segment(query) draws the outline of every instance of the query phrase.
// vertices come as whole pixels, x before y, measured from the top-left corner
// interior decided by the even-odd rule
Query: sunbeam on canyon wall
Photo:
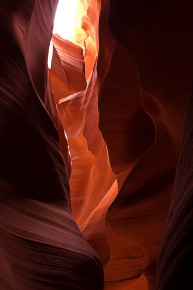
[[[0,218],[0,290],[66,289],[71,290],[183,290],[193,289],[192,269],[188,266],[193,259],[192,219],[193,213],[193,113],[193,96],[191,90],[193,75],[192,35],[193,27],[192,17],[193,1],[185,0],[180,4],[176,1],[59,0],[9,0],[0,2]],[[49,63],[48,50],[50,44]]]
[[[82,29],[81,26],[81,22],[82,18],[85,13],[85,6],[83,2],[79,0],[60,0],[58,4],[55,16],[53,32],[53,34],[58,35],[62,38],[76,44],[80,46],[84,49],[84,43],[85,33]],[[53,51],[53,45],[52,40],[50,43],[48,61],[48,65],[49,69],[51,68],[51,64]]]

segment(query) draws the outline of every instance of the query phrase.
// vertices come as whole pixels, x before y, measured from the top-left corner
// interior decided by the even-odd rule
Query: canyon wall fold
[[[67,142],[50,86],[47,63],[48,50],[53,28],[54,14],[58,1],[38,1],[8,1],[0,4],[0,33],[1,39],[0,56],[1,60],[0,75],[0,134],[1,138],[0,147],[1,151],[0,170],[1,178],[0,189],[0,251],[1,255],[0,276],[0,288],[4,290],[16,289],[103,289],[103,272],[100,261],[93,249],[89,245],[84,238],[72,217],[71,212],[70,192],[67,167],[70,172],[70,162]],[[61,135],[59,143],[58,131]]]
[[[191,269],[187,266],[192,257],[191,221],[192,215],[192,95],[188,104],[193,76],[192,35],[192,1],[159,1],[137,0],[133,2],[122,0],[79,0],[80,22],[72,42],[53,32],[54,17],[58,0],[21,0],[0,2],[0,155],[0,288],[4,290],[16,289],[74,289],[151,290],[192,289]],[[53,54],[50,70],[47,64],[49,46],[52,39]],[[184,136],[182,141],[187,104],[188,108],[185,124]]]
[[[110,248],[110,261],[105,271],[106,289],[155,289],[156,271],[157,260],[168,214],[176,167],[179,155],[183,130],[183,123],[193,75],[192,66],[192,25],[190,13],[192,6],[191,1],[185,1],[182,5],[173,1],[137,1],[131,3],[111,0],[108,5],[108,1],[102,1],[104,10],[101,14],[100,25],[100,49],[98,67],[98,73],[107,78],[101,77],[101,85],[99,103],[100,120],[99,125],[107,145],[112,169],[117,177],[119,192],[107,214],[107,237]],[[162,260],[163,270],[166,274],[169,268]],[[159,276],[158,289],[167,289],[161,288],[162,276]],[[168,289],[173,289],[176,285],[173,279]],[[181,243],[181,251],[186,246]],[[174,226],[170,220],[170,229]],[[175,191],[173,196],[175,200]]]

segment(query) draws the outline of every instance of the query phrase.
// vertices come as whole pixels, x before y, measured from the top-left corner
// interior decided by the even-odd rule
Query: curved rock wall
[[[0,48],[0,129],[1,143],[0,176],[1,180],[0,223],[0,253],[1,257],[0,276],[0,288],[4,290],[17,289],[109,289],[117,290],[192,289],[191,273],[187,265],[192,256],[191,223],[191,147],[192,99],[189,103],[182,148],[180,152],[186,110],[193,75],[191,1],[158,1],[96,0],[79,1],[82,10],[81,31],[74,39],[74,44],[52,32],[57,0],[22,0],[10,1],[0,4],[0,29],[2,42]],[[48,51],[51,35],[53,44],[52,66],[48,73],[47,63]],[[157,264],[157,287],[155,281]]]
[[[0,187],[0,251],[1,255],[0,276],[0,286],[1,290],[20,289],[103,289],[103,270],[98,257],[84,238],[71,215],[70,192],[66,163],[70,165],[68,161],[68,148],[63,129],[50,87],[47,63],[48,52],[57,1],[30,1],[24,0],[22,1],[8,1],[0,4],[0,28],[2,40],[0,50],[1,65],[0,72],[0,125],[1,145],[0,176],[1,180]],[[58,131],[60,135],[61,142],[59,142]]]

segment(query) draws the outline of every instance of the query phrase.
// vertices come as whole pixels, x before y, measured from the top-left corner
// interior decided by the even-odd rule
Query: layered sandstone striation
[[[0,88],[1,120],[0,128],[1,140],[1,156],[0,167],[1,179],[0,190],[1,194],[0,211],[0,250],[1,254],[0,277],[0,288],[4,290],[16,289],[103,289],[103,272],[100,260],[83,236],[71,215],[71,210],[69,180],[70,162],[67,142],[59,115],[50,86],[47,62],[48,50],[53,28],[54,14],[58,1],[29,1],[9,1],[0,4],[0,28],[2,40],[0,50],[1,61],[0,76]],[[58,131],[61,137],[59,143]]]
[[[0,27],[2,43],[0,49],[1,66],[0,73],[1,120],[0,124],[1,148],[0,172],[1,176],[0,229],[1,233],[0,244],[1,261],[0,272],[0,284],[3,289],[98,289],[115,290],[192,289],[191,275],[187,265],[192,256],[191,224],[192,170],[191,162],[192,146],[191,132],[192,128],[192,98],[189,103],[182,148],[180,153],[186,111],[193,74],[192,39],[193,26],[191,20],[192,2],[187,0],[182,5],[175,1],[139,1],[79,0],[78,24],[72,42],[63,38],[55,30],[52,36],[54,16],[58,1],[20,0],[13,2],[0,3]],[[51,69],[47,67],[48,50],[51,38],[53,46]]]

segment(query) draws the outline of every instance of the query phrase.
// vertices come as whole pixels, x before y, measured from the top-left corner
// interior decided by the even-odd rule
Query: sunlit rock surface
[[[51,70],[50,71],[51,83],[60,114],[62,123],[68,139],[72,165],[72,170],[70,178],[71,199],[72,207],[72,214],[85,237],[94,248],[100,256],[104,266],[106,265],[110,258],[105,225],[106,214],[110,206],[117,195],[118,191],[117,181],[115,175],[112,171],[109,160],[107,146],[98,127],[99,120],[98,107],[98,100],[99,92],[97,71],[98,45],[97,35],[99,18],[100,2],[92,1],[88,4],[87,13],[84,18],[90,19],[89,25],[83,27],[86,31],[86,45],[85,50],[90,52],[85,55],[83,60],[83,50],[80,46],[61,39],[59,35],[54,35],[52,39],[54,46],[54,50]],[[92,49],[90,49],[91,44],[95,41]],[[85,73],[90,70],[89,76]],[[94,34],[90,32],[95,29]],[[61,70],[61,74],[57,73]]]
[[[0,164],[1,190],[0,215],[0,289],[96,289],[117,290],[192,289],[191,272],[187,265],[192,256],[191,223],[192,173],[191,158],[192,98],[189,103],[182,149],[178,165],[186,112],[193,74],[192,37],[193,28],[191,15],[193,6],[192,2],[187,0],[181,4],[175,1],[136,1],[96,0],[78,1],[75,32],[67,40],[55,26],[52,36],[53,24],[57,1],[51,0],[44,1],[10,0],[0,4],[0,28],[2,41],[0,49],[0,111],[1,160]],[[53,53],[49,73],[47,66],[48,51],[51,38],[53,46]]]

